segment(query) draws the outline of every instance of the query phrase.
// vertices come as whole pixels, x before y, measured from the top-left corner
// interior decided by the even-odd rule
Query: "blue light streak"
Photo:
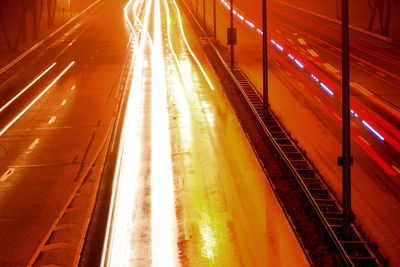
[[[302,69],[304,69],[304,68],[303,64],[298,61],[299,60],[295,59],[295,63]]]
[[[320,85],[329,95],[333,96],[334,94],[326,85],[321,82]]]
[[[284,50],[282,46],[277,43],[274,45],[281,51],[283,51]]]
[[[363,125],[372,133],[382,141],[384,141],[385,140],[383,136],[380,134],[371,126],[364,120],[362,120]]]

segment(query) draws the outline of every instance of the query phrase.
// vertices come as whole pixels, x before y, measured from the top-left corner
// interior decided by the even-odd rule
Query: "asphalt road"
[[[0,266],[19,266],[51,264],[72,265],[79,258],[80,248],[88,221],[89,204],[93,202],[104,156],[121,92],[117,90],[130,32],[123,18],[122,5],[124,1],[100,1],[74,23],[48,41],[0,76],[0,178]]]
[[[136,45],[132,77],[115,177],[115,188],[109,221],[107,245],[104,254],[104,266],[179,266],[307,266],[308,262],[266,178],[214,73],[202,50],[201,44],[204,40],[195,35],[183,14],[179,15],[173,1],[156,1],[135,1],[128,10],[136,30],[140,29],[141,37]],[[139,22],[133,18],[138,14]]]
[[[341,169],[337,165],[337,158],[341,153],[341,144],[340,25],[325,20],[281,4],[276,1],[270,1],[268,5],[269,67],[269,84],[270,104],[291,135],[298,143],[325,179],[337,197],[341,200]],[[375,243],[383,256],[390,260],[391,264],[398,265],[399,238],[400,228],[398,224],[399,219],[397,211],[400,206],[399,193],[400,189],[399,144],[399,93],[398,89],[400,49],[396,46],[356,31],[351,31],[351,107],[353,111],[351,120],[352,152],[354,159],[352,187],[353,191],[353,208],[355,222],[360,225],[368,240]],[[235,18],[234,23],[238,30],[238,44],[235,48],[235,60],[262,94],[261,6],[261,2],[235,1]],[[222,43],[226,43],[226,29],[229,25],[229,2],[217,1],[217,35]],[[206,22],[213,30],[213,11],[211,2],[206,1]],[[203,1],[188,1],[202,20]]]

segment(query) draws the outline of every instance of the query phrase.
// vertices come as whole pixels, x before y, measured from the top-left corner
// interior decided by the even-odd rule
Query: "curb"
[[[88,7],[72,18],[46,37],[27,50],[11,62],[5,66],[1,69],[0,70],[0,75],[1,75],[16,64],[25,57],[32,52],[42,45],[45,42],[51,38],[58,33],[77,19],[89,10],[99,2],[101,0],[97,0]]]

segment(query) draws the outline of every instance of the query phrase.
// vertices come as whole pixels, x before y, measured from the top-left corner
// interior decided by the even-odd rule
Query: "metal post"
[[[230,28],[233,29],[233,0],[231,0],[230,3]],[[234,45],[232,41],[231,43],[231,70],[235,69],[234,68]]]
[[[267,55],[268,50],[268,46],[267,27],[267,5],[266,0],[262,0],[262,29],[263,33],[262,40],[263,65],[263,93],[264,113],[267,114],[268,112],[269,105],[268,96],[268,53]]]
[[[206,26],[206,22],[205,7],[205,0],[203,0],[203,22],[204,28]]]
[[[342,0],[342,136],[342,146],[343,151],[342,160],[343,167],[342,178],[342,188],[343,210],[344,218],[343,222],[344,238],[346,240],[351,240],[351,170],[352,158],[350,148],[350,106],[349,83],[349,28],[348,5],[348,0]]]
[[[216,0],[213,0],[213,29],[214,27],[213,36],[215,40],[216,38]]]

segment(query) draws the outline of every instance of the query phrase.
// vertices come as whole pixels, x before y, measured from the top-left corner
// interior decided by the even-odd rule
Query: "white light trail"
[[[296,65],[298,65],[301,69],[305,69],[304,68],[303,64],[296,59],[295,60]]]
[[[325,84],[321,82],[320,85],[329,95],[333,96],[334,94]]]
[[[161,34],[160,7],[160,0],[155,0],[154,20],[154,45],[152,57],[152,75],[153,79],[152,84],[153,91],[152,96],[152,159],[151,164],[152,210],[152,266],[178,266],[177,228],[175,208],[175,201],[173,177],[171,151],[171,144],[169,130],[169,123],[167,99],[167,92],[164,67],[163,47]]]
[[[178,14],[179,23],[182,36],[185,43],[186,47],[194,60],[201,71],[209,86],[211,90],[214,90],[214,87],[211,82],[208,76],[205,72],[201,64],[193,52],[187,40],[185,33],[184,33],[182,21],[180,11],[177,4],[175,0],[172,0]]]
[[[20,112],[17,116],[0,131],[0,135],[1,137],[4,133],[4,132],[8,130],[8,128],[12,126],[26,111],[30,109],[32,105],[36,103],[55,83],[73,66],[75,62],[73,61],[51,82],[34,100]]]
[[[385,140],[383,136],[379,133],[371,126],[364,120],[362,120],[363,125],[371,132],[382,141],[384,141]]]
[[[151,50],[150,42],[147,37],[143,36],[135,44],[134,53],[132,58],[133,66],[129,71],[132,72],[132,82],[128,91],[125,117],[122,128],[115,171],[114,175],[113,192],[111,199],[113,209],[108,216],[106,235],[101,262],[101,266],[129,266],[135,259],[135,253],[137,253],[133,246],[132,242],[133,231],[141,227],[140,220],[132,220],[135,216],[137,209],[135,205],[136,196],[141,189],[138,181],[143,178],[140,173],[143,161],[142,159],[143,145],[143,82],[143,72],[145,51],[145,47]],[[147,1],[144,10],[144,24],[142,24],[142,34],[145,34],[149,24],[150,8],[153,1]],[[129,21],[128,12],[128,8],[137,8],[139,1],[132,5],[133,1],[129,1],[125,8],[125,15],[133,35],[137,36],[134,25],[139,24],[136,20],[133,24]],[[137,20],[137,16],[132,17]]]
[[[44,71],[39,75],[30,83],[22,90],[15,96],[10,100],[2,107],[0,108],[0,112],[1,112],[6,108],[21,95],[32,86],[42,77],[56,65],[56,62],[55,62]]]

